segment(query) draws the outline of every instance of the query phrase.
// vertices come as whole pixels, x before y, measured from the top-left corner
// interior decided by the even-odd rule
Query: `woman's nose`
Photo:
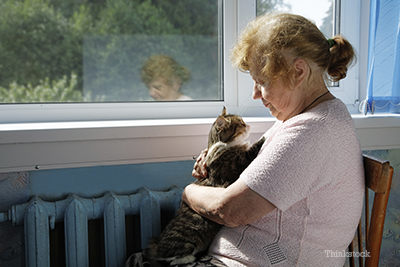
[[[254,100],[260,99],[262,95],[261,96],[261,91],[259,85],[260,84],[254,83],[253,91],[252,96]]]

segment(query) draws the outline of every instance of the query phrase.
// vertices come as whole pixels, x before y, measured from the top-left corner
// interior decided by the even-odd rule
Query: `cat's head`
[[[228,144],[234,142],[239,144],[244,143],[244,141],[248,136],[250,132],[250,126],[246,124],[240,116],[231,114],[227,114],[225,106],[220,116],[216,120],[213,124],[209,133],[208,148],[210,148],[214,144],[220,141]]]

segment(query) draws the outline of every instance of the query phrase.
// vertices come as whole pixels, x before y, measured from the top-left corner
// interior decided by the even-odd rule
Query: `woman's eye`
[[[257,83],[257,85],[259,88],[263,87],[261,88],[265,88],[264,84],[262,83]]]
[[[256,84],[262,86],[263,86],[265,82],[261,81],[256,81]]]

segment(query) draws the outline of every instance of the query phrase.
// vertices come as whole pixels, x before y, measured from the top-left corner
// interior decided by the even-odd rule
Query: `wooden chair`
[[[365,267],[378,266],[385,218],[385,217],[393,174],[393,168],[388,161],[379,159],[368,155],[364,155],[365,185],[366,183],[365,198],[365,239],[366,247],[364,251],[361,223],[361,219],[360,221],[356,235],[349,247],[349,252],[355,252],[354,248],[356,241],[358,244],[358,252],[369,252],[369,257],[358,257],[359,267],[367,266]],[[369,217],[369,199],[368,188],[375,192],[371,215]],[[352,253],[353,257],[348,258],[351,267],[355,267],[355,261],[354,254]]]

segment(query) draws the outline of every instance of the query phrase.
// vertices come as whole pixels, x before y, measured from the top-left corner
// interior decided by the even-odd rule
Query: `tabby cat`
[[[251,146],[245,140],[248,136],[250,131],[249,126],[245,124],[240,116],[226,113],[226,108],[224,107],[222,113],[213,124],[209,134],[208,147],[208,152],[206,158],[207,171],[209,177],[195,182],[195,184],[217,187],[226,187],[233,183],[257,155],[264,141],[264,137]],[[175,265],[189,263],[195,261],[197,254],[206,252],[213,239],[222,226],[199,215],[191,209],[183,202],[176,215],[166,227],[159,237],[152,240],[148,251],[151,262],[156,261],[150,266],[156,266]]]

